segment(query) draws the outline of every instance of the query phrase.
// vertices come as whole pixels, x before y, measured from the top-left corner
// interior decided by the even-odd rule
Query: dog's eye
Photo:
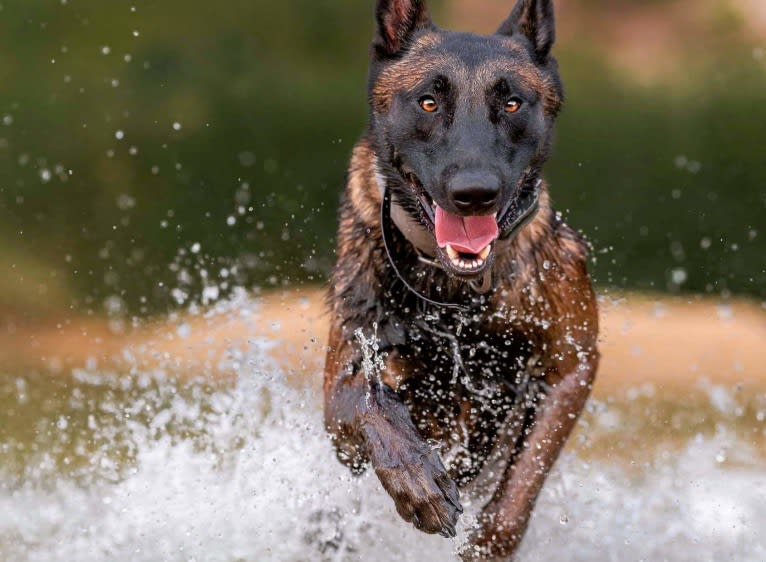
[[[438,110],[438,105],[436,101],[433,97],[429,96],[424,96],[419,100],[419,104],[422,109],[427,112],[432,113]]]
[[[522,101],[517,98],[511,98],[506,104],[504,109],[506,113],[513,113],[518,112],[522,105]]]

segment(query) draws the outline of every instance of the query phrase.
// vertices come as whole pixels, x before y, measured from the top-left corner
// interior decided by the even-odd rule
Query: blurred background
[[[0,559],[19,561],[157,560],[384,561],[454,560],[455,543],[421,535],[400,521],[374,476],[356,479],[335,462],[320,416],[320,382],[328,324],[321,289],[333,262],[336,210],[351,149],[365,127],[367,50],[373,31],[373,0],[0,0]],[[593,244],[593,275],[600,295],[602,362],[593,398],[540,500],[520,560],[623,560],[766,560],[766,167],[766,2],[762,0],[557,0],[558,42],[555,48],[568,94],[547,173],[555,205]],[[430,0],[436,22],[445,27],[489,33],[509,14],[513,0]]]
[[[372,32],[372,3],[350,0],[227,1],[223,3],[164,0],[44,0],[32,2],[5,1],[0,4],[0,294],[0,316],[30,317],[70,310],[97,315],[147,316],[226,293],[232,286],[269,287],[323,282],[331,265],[336,208],[351,147],[364,129],[367,49]],[[559,40],[556,49],[566,86],[567,102],[559,124],[555,155],[547,170],[555,203],[593,242],[595,280],[600,287],[766,298],[766,95],[766,4],[757,0],[569,0],[558,5]],[[510,10],[509,0],[433,0],[431,9],[442,26],[490,33]]]

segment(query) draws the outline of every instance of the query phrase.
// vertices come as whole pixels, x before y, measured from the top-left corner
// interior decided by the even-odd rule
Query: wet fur
[[[429,69],[447,66],[459,73],[471,71],[441,47],[455,37],[435,29],[416,0],[394,0],[378,2],[379,35],[373,45],[373,60],[370,77],[371,126],[354,149],[340,211],[337,258],[328,293],[331,327],[324,382],[326,426],[335,443],[340,460],[359,472],[371,463],[403,518],[427,532],[453,536],[461,509],[458,488],[478,483],[490,492],[478,525],[462,555],[465,560],[506,560],[513,554],[523,536],[536,496],[586,401],[598,363],[596,304],[586,266],[588,251],[585,241],[551,208],[545,183],[537,215],[513,240],[498,242],[490,292],[481,295],[440,269],[420,262],[414,247],[397,230],[395,253],[400,266],[417,289],[430,298],[470,305],[470,312],[455,312],[427,304],[405,288],[392,269],[383,244],[380,215],[382,177],[413,221],[421,219],[411,188],[397,164],[396,148],[386,143],[386,133],[376,129],[398,92],[414,87]],[[549,154],[552,127],[563,97],[554,59],[548,55],[553,34],[534,19],[550,3],[522,0],[502,28],[510,32],[492,40],[506,43],[507,57],[499,61],[495,45],[473,70],[480,73],[508,67],[541,98],[547,127],[529,167],[536,174]],[[379,380],[363,373],[361,349],[353,334],[358,330],[378,339],[385,366]],[[425,440],[440,443],[439,452]]]

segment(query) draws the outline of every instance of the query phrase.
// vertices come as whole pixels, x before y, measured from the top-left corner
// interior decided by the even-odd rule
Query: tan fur
[[[558,113],[562,102],[554,86],[546,76],[529,60],[523,64],[502,59],[486,61],[478,70],[478,74],[484,82],[489,82],[492,77],[507,74],[517,77],[525,87],[540,94],[543,99],[543,103],[546,114],[551,115]]]
[[[381,201],[380,193],[376,186],[374,163],[374,155],[368,142],[365,140],[358,143],[354,148],[349,168],[348,187],[351,201],[359,219],[366,224],[371,226],[378,222],[378,218]]]
[[[431,53],[432,45],[427,43],[422,45],[415,45],[404,58],[389,66],[384,70],[373,87],[372,102],[376,112],[383,113],[389,110],[393,99],[397,92],[404,91],[412,91],[426,79],[433,71],[447,67],[459,68],[459,62],[455,57],[442,53]]]

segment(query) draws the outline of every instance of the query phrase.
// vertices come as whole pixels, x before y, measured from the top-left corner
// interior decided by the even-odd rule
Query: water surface
[[[271,342],[257,340],[240,362],[236,381],[182,381],[147,372],[120,373],[82,369],[71,374],[0,375],[0,559],[19,561],[187,560],[208,561],[388,561],[453,560],[477,506],[469,506],[457,540],[423,535],[402,522],[373,474],[354,479],[337,461],[323,430],[316,377],[301,385],[287,384],[281,366],[265,353]],[[683,396],[668,396],[650,385],[637,386],[609,399],[592,401],[565,453],[544,488],[519,560],[716,560],[766,560],[766,447],[766,393],[743,385],[731,388],[701,382]]]

